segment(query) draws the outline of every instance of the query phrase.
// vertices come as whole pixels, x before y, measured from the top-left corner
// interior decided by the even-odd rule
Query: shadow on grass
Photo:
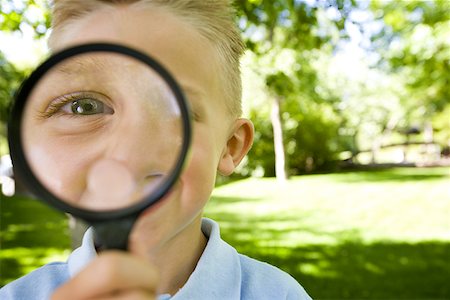
[[[224,239],[235,245],[238,251],[256,259],[267,262],[284,270],[290,274],[300,282],[314,299],[449,299],[450,295],[450,256],[450,243],[430,242],[425,242],[414,244],[385,242],[366,245],[358,243],[346,242],[335,246],[325,245],[311,245],[291,248],[275,247],[267,247],[263,248],[250,241],[233,241],[232,234],[224,233]]]
[[[232,245],[240,252],[258,260],[267,262],[280,268],[292,275],[308,292],[315,299],[450,299],[450,241],[425,241],[414,243],[392,241],[364,242],[358,229],[354,229],[333,233],[322,231],[320,227],[311,227],[311,217],[306,213],[300,216],[297,210],[291,213],[260,215],[249,213],[245,218],[236,213],[212,209],[206,215],[220,223],[222,238]],[[249,200],[237,198],[214,197],[213,201],[219,205]],[[315,236],[316,242],[302,243],[302,237]],[[323,243],[317,242],[323,238]]]
[[[229,204],[248,202],[256,206],[243,206],[257,209],[259,198],[214,197],[212,206],[207,215],[220,223],[223,238],[238,249],[242,253],[277,266],[294,276],[315,299],[450,299],[450,243],[437,241],[425,241],[413,244],[389,241],[367,244],[362,241],[360,232],[356,229],[331,234],[322,228],[323,220],[315,220],[316,215],[294,209],[279,214],[270,211],[254,212],[233,212],[234,205]],[[25,273],[28,269],[39,265],[42,258],[70,248],[70,240],[65,216],[36,201],[18,197],[0,199],[1,224],[0,285]],[[447,177],[448,168],[431,172],[427,171],[403,169],[398,171],[359,172],[329,175],[326,179],[347,182],[374,181],[423,181]],[[306,243],[306,239],[302,239],[303,235],[315,237],[314,241],[323,240],[322,244]]]
[[[45,263],[46,258],[59,255],[70,248],[70,241],[67,222],[65,215],[54,210],[36,200],[24,197],[6,197],[2,196],[0,203],[0,272],[1,275],[0,286],[1,286],[12,280],[17,278]]]

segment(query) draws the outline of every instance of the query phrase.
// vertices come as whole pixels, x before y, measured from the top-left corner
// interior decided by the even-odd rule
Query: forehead
[[[202,94],[211,99],[217,99],[219,95],[219,53],[211,42],[204,37],[190,24],[170,12],[158,8],[137,6],[103,6],[82,17],[67,23],[54,31],[51,46],[53,50],[57,50],[78,44],[93,42],[109,42],[123,44],[140,50],[151,56],[164,65],[187,91],[200,95]]]

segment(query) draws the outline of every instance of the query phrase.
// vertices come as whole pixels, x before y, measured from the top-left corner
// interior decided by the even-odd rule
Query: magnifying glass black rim
[[[88,43],[66,49],[51,56],[34,71],[22,85],[16,97],[8,125],[8,136],[11,156],[17,177],[37,196],[44,201],[57,208],[87,221],[100,221],[120,218],[139,213],[159,200],[165,195],[175,183],[181,172],[188,152],[191,139],[191,128],[188,104],[181,89],[171,74],[159,63],[147,55],[141,52],[123,45],[107,43]],[[131,206],[115,210],[98,211],[88,210],[73,206],[61,200],[45,188],[35,176],[28,163],[23,149],[21,124],[23,113],[28,97],[41,78],[53,67],[68,58],[82,54],[104,52],[116,53],[131,57],[147,65],[158,73],[166,82],[174,94],[179,105],[183,124],[183,141],[180,156],[172,172],[161,186],[142,201]]]

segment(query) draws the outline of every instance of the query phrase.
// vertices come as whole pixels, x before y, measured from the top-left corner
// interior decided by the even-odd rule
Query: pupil
[[[99,107],[97,106],[99,106],[94,100],[88,99],[81,99],[83,100],[78,100],[73,102],[72,107],[72,112],[76,114],[82,114],[87,115],[99,113],[98,111]]]

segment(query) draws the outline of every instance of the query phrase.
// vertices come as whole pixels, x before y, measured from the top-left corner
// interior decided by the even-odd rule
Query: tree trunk
[[[273,131],[274,138],[275,160],[275,171],[276,177],[279,182],[283,183],[287,181],[286,167],[285,152],[283,139],[283,135],[281,119],[280,114],[280,98],[275,96],[272,102],[271,116],[271,120]]]
[[[434,143],[434,130],[431,122],[430,121],[426,121],[424,125],[424,142],[426,143],[425,148],[425,161],[430,162],[439,161],[440,157],[440,151],[439,146],[438,146],[432,143]]]
[[[371,161],[372,165],[377,163],[377,157],[382,145],[383,145],[384,141],[390,136],[397,125],[400,119],[396,116],[391,116],[384,129],[379,136],[374,138],[372,143],[371,152],[372,154]]]
[[[371,164],[377,164],[377,159],[379,151],[381,146],[380,139],[381,138],[378,137],[374,138],[371,147]]]

